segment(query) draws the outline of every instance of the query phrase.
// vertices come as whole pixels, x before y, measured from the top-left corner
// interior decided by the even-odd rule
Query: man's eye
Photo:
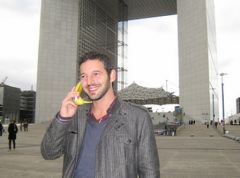
[[[98,76],[100,74],[97,72],[93,74],[96,76]]]
[[[82,75],[80,76],[81,78],[82,79],[86,78],[86,75]]]

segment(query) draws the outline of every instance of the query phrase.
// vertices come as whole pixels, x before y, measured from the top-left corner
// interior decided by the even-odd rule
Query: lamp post
[[[228,74],[224,73],[220,73],[221,78],[221,82],[222,94],[222,112],[223,126],[223,134],[225,134],[225,118],[224,103],[224,89],[223,76]]]
[[[213,116],[213,123],[215,123],[215,110],[214,106],[215,108],[214,103],[214,88],[212,88],[213,92],[212,90],[212,108],[213,112],[212,110],[213,114],[212,112]]]

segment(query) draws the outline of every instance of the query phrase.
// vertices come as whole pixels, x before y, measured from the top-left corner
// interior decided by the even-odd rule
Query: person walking
[[[4,128],[0,120],[0,135],[1,137],[4,131]]]
[[[24,132],[26,132],[24,131],[28,132],[28,121],[29,120],[25,119],[23,124]]]
[[[80,84],[77,88],[83,89],[93,103],[87,104],[82,104],[86,102],[76,102],[75,99],[82,99],[80,93],[73,87],[63,100],[59,111],[56,116],[52,121],[43,138],[41,146],[41,152],[44,159],[50,160],[58,158],[64,154],[62,177],[65,178],[154,178],[160,178],[158,150],[157,147],[151,118],[146,108],[133,104],[122,101],[117,95],[113,88],[113,83],[116,79],[117,73],[113,65],[115,63],[109,57],[102,53],[90,52],[80,58]]]
[[[8,134],[9,144],[9,151],[11,151],[12,146],[11,148],[12,142],[13,144],[13,149],[17,148],[16,147],[16,141],[15,143],[16,139],[16,137],[18,130],[18,126],[17,128],[16,122],[15,120],[11,120],[13,121],[9,124],[8,129],[9,136]]]

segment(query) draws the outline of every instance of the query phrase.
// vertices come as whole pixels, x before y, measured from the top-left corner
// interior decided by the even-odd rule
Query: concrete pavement
[[[240,143],[230,139],[221,136],[215,129],[211,128],[207,129],[205,125],[187,125],[179,131],[175,137],[169,136],[156,136],[159,151],[161,178],[240,178]],[[0,139],[0,177],[7,178],[61,178],[62,159],[63,158],[51,161],[47,161],[42,158],[40,152],[40,145],[42,137],[48,124],[35,124],[29,126],[29,132],[19,132],[17,139],[17,148],[13,151],[8,152],[8,142],[6,133]]]
[[[205,125],[188,125],[179,132],[176,137],[157,137],[157,140],[161,165],[161,177],[166,178],[240,178],[240,144],[237,142],[226,138],[221,136],[216,130],[211,127],[207,129]]]
[[[0,137],[0,177],[3,178],[61,178],[62,159],[55,160],[51,161],[45,161],[42,157],[40,153],[40,146],[41,140],[48,124],[35,124],[33,125],[29,125],[29,132],[18,132],[17,136],[16,145],[16,150],[8,151],[8,143],[7,134],[5,133],[3,137]]]

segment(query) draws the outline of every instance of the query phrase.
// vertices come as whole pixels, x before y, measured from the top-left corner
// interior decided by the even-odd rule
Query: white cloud
[[[41,1],[39,0],[1,0],[0,3],[0,9],[9,11],[13,13],[24,15],[30,16],[28,15],[32,14],[39,14],[39,9]]]
[[[0,34],[0,50],[1,48],[0,57],[0,63],[1,61],[0,70],[0,81],[6,76],[8,76],[7,84],[22,88],[23,89],[30,89],[31,85],[36,86],[36,79],[38,48],[39,29],[40,13],[40,8],[38,5],[38,13],[30,10],[27,12],[25,11],[29,8],[35,6],[32,4],[22,8],[21,10],[22,5],[18,4],[20,2],[11,0],[9,1],[1,1],[0,19],[1,23]],[[40,1],[36,1],[35,5],[39,4]],[[27,0],[22,3],[29,3]]]
[[[222,0],[215,0],[216,27],[217,43],[218,58],[219,68],[219,73],[223,72],[229,74],[224,77],[224,88],[225,110],[225,115],[230,116],[228,115],[235,114],[236,110],[236,98],[240,97],[240,84],[238,81],[238,76],[240,76],[240,72],[239,68],[240,64],[240,54],[239,50],[240,40],[240,13],[239,15],[240,1],[230,0],[226,1]],[[220,99],[220,114],[222,114],[222,104]],[[219,94],[221,97],[221,87],[219,84]],[[219,78],[219,82],[221,81]]]

